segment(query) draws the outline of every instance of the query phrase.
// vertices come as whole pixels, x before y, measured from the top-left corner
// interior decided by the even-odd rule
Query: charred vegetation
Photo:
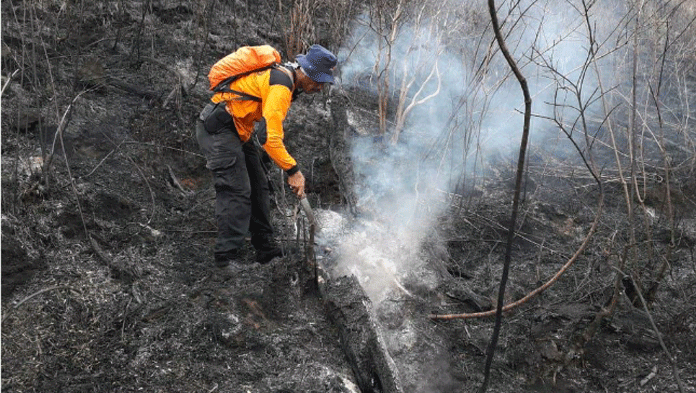
[[[500,336],[490,374],[490,391],[693,391],[696,384],[696,261],[695,6],[693,1],[577,2],[561,11],[551,1],[499,2],[502,35],[530,84],[533,100],[530,142],[523,168],[517,221],[511,220],[524,101],[495,40],[485,5],[446,1],[235,1],[84,1],[3,1],[2,14],[2,390],[10,392],[86,391],[257,392],[466,392],[481,388],[497,305],[503,308]],[[267,265],[253,264],[253,248],[247,243],[240,258],[249,263],[228,276],[219,276],[212,265],[215,230],[213,181],[193,135],[195,117],[209,97],[206,72],[218,58],[243,45],[272,44],[288,59],[317,42],[338,53],[340,83],[314,97],[300,96],[285,121],[285,143],[306,175],[308,200],[318,221],[315,227],[286,185],[283,173],[268,162],[276,237],[287,254]],[[511,222],[516,230],[510,249],[509,281],[502,300],[498,293]]]

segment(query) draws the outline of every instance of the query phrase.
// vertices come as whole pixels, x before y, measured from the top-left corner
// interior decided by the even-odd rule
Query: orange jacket
[[[234,100],[239,95],[229,92],[218,92],[211,99],[215,104],[226,100],[226,109],[232,116],[241,141],[246,143],[252,136],[254,129],[254,123],[265,119],[266,129],[266,140],[262,146],[276,164],[285,171],[295,172],[297,164],[295,159],[289,154],[283,142],[284,133],[282,124],[291,105],[292,95],[292,90],[283,84],[270,84],[270,76],[273,69],[268,69],[242,77],[231,83],[229,88],[260,98],[261,102],[250,100]]]

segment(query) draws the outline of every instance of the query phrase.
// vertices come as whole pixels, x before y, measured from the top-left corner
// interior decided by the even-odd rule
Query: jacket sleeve
[[[283,141],[284,137],[283,122],[291,104],[292,93],[286,86],[280,85],[270,85],[267,97],[263,101],[262,113],[263,117],[261,123],[262,129],[265,123],[266,139],[263,138],[263,131],[261,129],[260,142],[265,150],[276,164],[290,175],[294,174],[298,170],[296,161],[288,152]]]

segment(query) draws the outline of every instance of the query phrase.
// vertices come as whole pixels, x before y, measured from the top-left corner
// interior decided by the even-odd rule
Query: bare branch
[[[1,92],[0,90],[0,95],[1,97],[3,93],[4,95],[4,92],[9,85],[12,79],[18,74],[20,70],[18,69],[17,69],[9,76],[7,80],[3,86]]]

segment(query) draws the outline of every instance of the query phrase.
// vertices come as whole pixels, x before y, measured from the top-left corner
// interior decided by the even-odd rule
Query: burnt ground
[[[88,8],[80,18],[55,20],[61,9],[33,7],[37,19],[46,23],[45,37],[28,35],[29,21],[19,5],[3,2],[3,71],[17,68],[23,50],[44,39],[52,66],[11,81],[2,99],[2,390],[9,392],[352,392],[357,382],[339,327],[329,317],[331,310],[313,285],[306,250],[307,227],[295,215],[297,206],[274,169],[274,213],[279,239],[289,255],[266,266],[251,263],[226,280],[216,275],[211,263],[215,230],[212,181],[192,137],[193,121],[206,98],[204,72],[186,92],[175,89],[174,72],[159,65],[161,61],[193,81],[198,71],[241,44],[267,42],[281,46],[281,37],[271,28],[215,28],[201,53],[197,32],[202,25],[197,10],[185,2],[158,2],[145,13],[142,47],[136,46],[142,6],[125,2],[125,9]],[[492,331],[492,319],[432,321],[428,315],[479,311],[492,308],[502,265],[506,223],[509,218],[511,165],[507,163],[437,217],[437,225],[417,253],[421,265],[401,278],[402,289],[392,291],[372,310],[386,347],[397,368],[400,387],[406,392],[469,392],[481,385],[485,350]],[[617,309],[578,354],[571,352],[575,341],[610,298],[621,239],[628,237],[619,188],[608,187],[606,204],[597,234],[576,264],[551,288],[505,317],[490,391],[577,392],[625,392],[678,391],[670,365],[645,312],[622,294]],[[597,192],[584,179],[544,172],[540,166],[531,169],[507,292],[510,300],[518,299],[554,274],[575,251],[590,228],[596,209]],[[696,391],[696,261],[693,254],[696,241],[696,185],[686,172],[676,182],[677,242],[671,252],[669,269],[649,310],[689,392]],[[298,101],[286,122],[286,142],[307,176],[309,199],[318,211],[351,211],[344,178],[345,160],[337,163],[330,132],[340,128],[325,95]],[[670,239],[662,195],[657,187],[651,204],[657,213],[649,240],[656,255],[664,255]],[[247,4],[237,2],[232,26],[257,14]],[[56,148],[47,183],[41,177],[42,152]],[[54,138],[63,113],[79,91],[61,138]],[[349,92],[349,102],[356,106],[368,101]],[[314,250],[330,261],[330,249],[318,245]],[[52,75],[56,92],[36,88],[50,83]],[[254,22],[273,27],[277,19]],[[250,262],[254,254],[249,247],[243,256]],[[139,49],[159,62],[139,57]],[[69,22],[80,25],[76,32],[67,28]],[[217,18],[231,18],[221,11]]]

